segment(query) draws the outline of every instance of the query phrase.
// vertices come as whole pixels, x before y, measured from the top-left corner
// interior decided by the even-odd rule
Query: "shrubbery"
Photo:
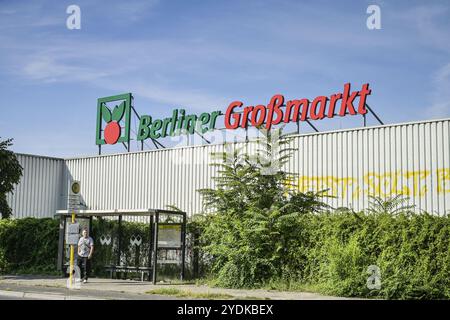
[[[4,219],[0,220],[0,272],[4,273],[9,272],[19,273],[23,272],[40,273],[56,272],[58,241],[58,231],[59,221],[48,218],[44,219],[28,218],[24,219]]]
[[[233,155],[224,157],[229,161],[216,164],[220,169],[215,189],[202,190],[208,214],[194,216],[187,228],[195,237],[201,257],[200,261],[201,269],[216,285],[237,288],[271,287],[281,289],[310,289],[330,295],[398,299],[450,299],[450,217],[411,212],[411,207],[402,207],[402,197],[386,199],[374,198],[368,210],[357,212],[344,208],[337,210],[331,209],[320,201],[322,193],[299,193],[288,184],[290,174],[279,170],[270,175],[262,174],[261,166],[236,149]],[[0,272],[41,271],[52,271],[56,269],[58,238],[58,221],[51,219],[37,219],[30,218],[19,220],[0,220]],[[97,247],[94,262],[94,270],[100,275],[103,264],[115,259],[114,242],[109,248],[98,246],[100,234],[109,234],[114,237],[118,227],[111,222],[101,220],[94,223],[93,228]],[[148,241],[149,230],[147,224],[123,223],[124,240],[138,233],[142,238],[144,243]],[[150,249],[146,247],[138,254],[124,242],[123,257],[128,263],[144,264]],[[380,289],[368,289],[368,266],[376,266],[380,269],[381,285]],[[289,150],[285,148],[279,159],[280,164],[289,157]],[[273,152],[269,145],[266,155]]]
[[[300,193],[287,184],[289,174],[280,170],[270,175],[262,174],[262,166],[237,149],[233,154],[220,155],[221,159],[227,159],[216,164],[220,169],[216,189],[201,190],[205,200],[206,208],[213,213],[197,216],[191,223],[200,234],[200,247],[205,260],[209,262],[209,276],[216,285],[237,288],[271,286],[286,288],[313,288],[323,293],[341,296],[377,297],[401,299],[418,298],[450,298],[450,224],[448,216],[441,216],[412,213],[409,207],[402,207],[403,199],[398,197],[388,199],[372,198],[373,202],[368,210],[356,213],[348,209],[332,210],[320,202],[320,193]],[[377,266],[381,274],[381,289],[369,289],[367,283],[369,277],[368,268],[371,264]],[[282,156],[275,160],[281,163],[289,157],[284,153],[278,153]],[[266,142],[269,146],[264,155],[273,154],[273,148]]]
[[[211,264],[211,275],[215,284],[221,286],[239,288],[264,286],[271,283],[286,289],[312,287],[321,292],[332,295],[389,298],[400,299],[423,298],[450,298],[450,221],[448,216],[438,216],[426,214],[402,213],[395,215],[384,213],[371,213],[344,211],[310,214],[301,214],[278,220],[272,219],[276,212],[269,210],[264,213],[249,211],[235,218],[218,214],[196,223],[204,227],[202,251],[212,257]],[[366,271],[370,265],[379,266],[381,274],[381,290],[368,290],[367,280],[370,275]],[[275,222],[269,226],[268,220]]]

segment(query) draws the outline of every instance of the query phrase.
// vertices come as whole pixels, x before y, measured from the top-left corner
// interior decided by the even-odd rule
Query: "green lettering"
[[[172,120],[172,118],[165,118],[163,121],[161,133],[161,137],[166,137],[167,135],[167,128],[169,124]]]
[[[199,121],[197,122],[197,126],[196,130],[201,133],[204,133],[208,131],[208,128],[206,127],[203,128],[202,126],[207,125],[210,119],[210,114],[208,113],[202,113],[199,117]]]
[[[221,111],[215,111],[211,113],[211,118],[209,127],[209,131],[210,130],[216,129],[215,128],[216,121],[218,116],[222,114]]]
[[[183,126],[184,128],[185,111],[184,109],[180,109],[179,111],[181,115],[179,119],[178,118],[177,129],[178,131],[179,132],[175,133],[179,135],[182,128]]]
[[[173,111],[172,118],[170,132],[170,136],[174,136],[175,132],[176,125],[178,113],[178,110],[176,109]]]
[[[187,115],[185,119],[185,123],[183,128],[187,130],[190,134],[194,134],[195,126],[197,120],[197,116],[195,115]]]
[[[150,130],[150,138],[155,139],[156,139],[160,138],[161,134],[156,132],[161,129],[163,121],[158,119],[153,122],[151,127]]]
[[[137,140],[139,141],[144,140],[148,138],[150,133],[149,125],[152,123],[152,119],[151,116],[145,115],[144,115],[140,117],[138,133]]]

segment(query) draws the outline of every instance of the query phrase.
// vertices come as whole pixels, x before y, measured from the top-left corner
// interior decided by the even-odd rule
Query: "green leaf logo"
[[[112,120],[119,122],[123,116],[124,115],[125,107],[125,101],[123,101],[120,105],[116,105],[112,113]]]
[[[107,123],[111,122],[112,118],[111,112],[109,108],[107,107],[105,103],[103,103],[101,108],[101,112],[103,120]]]
[[[129,142],[130,138],[131,102],[133,98],[131,93],[125,93],[112,96],[97,98],[97,112],[96,135],[96,145],[113,144],[120,142]]]

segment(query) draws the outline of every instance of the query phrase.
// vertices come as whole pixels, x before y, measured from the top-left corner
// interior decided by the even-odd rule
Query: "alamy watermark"
[[[69,5],[66,10],[66,14],[71,14],[67,17],[66,24],[67,28],[70,30],[79,29],[77,30],[81,29],[81,11],[80,6],[72,4],[74,5]]]
[[[369,30],[377,30],[381,29],[381,10],[379,6],[377,5],[369,5],[367,8],[366,13],[371,15],[367,18],[366,23],[366,25]]]
[[[370,276],[367,279],[367,280],[366,284],[368,289],[373,290],[380,290],[381,288],[381,272],[379,267],[375,265],[371,265],[367,268],[367,272]]]

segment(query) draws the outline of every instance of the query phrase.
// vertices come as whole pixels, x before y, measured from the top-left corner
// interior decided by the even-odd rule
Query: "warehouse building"
[[[344,206],[359,210],[367,208],[369,195],[388,197],[400,194],[409,197],[409,204],[415,205],[416,209],[439,214],[450,212],[450,119],[437,120],[385,125],[297,135],[293,135],[292,147],[297,148],[286,169],[298,174],[294,182],[300,191],[329,189],[329,194],[336,197],[323,199],[335,208]],[[22,154],[18,154],[18,159],[24,169],[21,181],[8,197],[15,218],[34,217],[53,217],[56,211],[67,209],[68,186],[72,180],[80,180],[82,202],[86,209],[96,210],[157,208],[164,209],[169,205],[174,205],[191,215],[202,211],[202,202],[198,189],[214,187],[213,177],[218,173],[212,165],[211,152],[223,151],[234,144],[208,144],[106,155],[63,159]]]

